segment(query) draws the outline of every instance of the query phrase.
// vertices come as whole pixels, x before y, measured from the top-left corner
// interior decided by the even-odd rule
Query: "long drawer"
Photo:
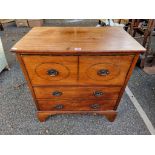
[[[38,100],[39,109],[42,111],[77,111],[75,110],[82,111],[96,111],[113,110],[114,107],[116,103],[116,100],[83,100],[85,99],[77,100],[71,99],[69,100]]]
[[[53,87],[34,87],[35,95],[36,93],[36,98],[41,99],[63,99],[67,98],[68,99],[73,98],[77,98],[94,99],[117,99],[120,91],[121,87],[64,87],[57,86]]]

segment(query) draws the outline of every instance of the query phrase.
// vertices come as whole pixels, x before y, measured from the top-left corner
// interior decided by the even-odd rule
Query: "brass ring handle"
[[[92,104],[89,106],[93,109],[97,109],[100,108],[100,105],[98,104]]]
[[[96,73],[100,76],[105,76],[109,74],[110,73],[109,70],[105,69],[101,69]]]
[[[55,91],[51,94],[54,96],[61,96],[62,94],[63,93],[59,91]]]
[[[60,110],[64,108],[64,105],[60,104],[59,104],[54,107],[56,110]]]
[[[98,97],[103,95],[104,93],[101,91],[95,91],[94,94],[94,96]]]
[[[48,75],[51,76],[56,76],[60,73],[58,71],[54,69],[51,69],[47,71]]]

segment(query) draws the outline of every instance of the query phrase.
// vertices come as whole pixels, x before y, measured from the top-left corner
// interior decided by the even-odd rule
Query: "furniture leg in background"
[[[144,48],[145,47],[147,49],[145,53],[142,56],[141,54],[141,58],[140,67],[143,68],[144,68],[145,64],[147,61],[148,56],[151,54],[150,51],[151,38],[153,30],[154,30],[155,24],[155,20],[153,19],[149,19],[145,22],[147,22],[147,26],[141,26],[142,21],[139,19],[132,19],[130,26],[129,33],[130,35],[136,39],[143,39],[141,40],[140,41]],[[139,35],[137,36],[136,34],[138,33]]]

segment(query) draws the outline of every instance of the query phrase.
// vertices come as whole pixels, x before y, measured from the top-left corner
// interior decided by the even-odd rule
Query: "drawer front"
[[[78,58],[75,56],[38,56],[22,55],[22,58],[26,67],[28,73],[31,81],[32,85],[61,85],[59,84],[66,85],[75,84],[77,81],[77,68]]]
[[[100,111],[109,110],[113,110],[114,106],[115,106],[116,100],[102,100],[104,101],[98,100],[77,100],[71,99],[73,100],[39,100],[38,103],[39,107],[41,111],[52,111],[50,110],[55,111]]]
[[[121,87],[62,87],[56,86],[58,87],[34,87],[35,95],[36,93],[36,98],[41,99],[53,99],[76,98],[96,99],[117,99],[120,91]]]
[[[79,61],[79,83],[84,85],[86,84],[105,85],[119,85],[119,86],[123,85],[130,66],[132,62],[134,56],[133,55],[130,55],[126,56],[80,56]]]

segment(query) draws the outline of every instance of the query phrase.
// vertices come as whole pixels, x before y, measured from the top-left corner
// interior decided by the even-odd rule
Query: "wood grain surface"
[[[37,99],[68,99],[73,98],[77,99],[81,98],[86,99],[117,99],[118,97],[118,95],[121,89],[121,87],[68,87],[55,86],[51,87],[34,87],[34,89],[36,96]]]
[[[18,42],[11,49],[11,51],[22,53],[28,53],[32,54],[36,52],[39,53],[39,52],[44,53],[48,52],[52,54],[90,54],[96,52],[100,53],[115,52],[143,52],[146,50],[140,44],[125,31],[124,31],[122,27],[35,27]]]
[[[79,83],[83,84],[84,85],[88,84],[89,85],[97,84],[100,85],[115,85],[122,86],[126,77],[127,71],[128,73],[129,68],[134,56],[130,55],[123,56],[119,56],[115,55],[117,56],[80,56],[79,61]],[[103,76],[98,75],[98,71],[102,70],[103,69],[108,70],[109,73],[107,75],[103,75]]]
[[[77,111],[75,110],[84,111],[100,111],[109,110],[113,110],[116,103],[116,100],[91,100],[85,99],[85,100],[83,99],[79,100],[72,99],[68,100],[38,100],[39,109],[42,111],[52,111],[50,110],[59,111]],[[62,108],[58,109],[57,106],[61,106],[59,105],[63,106]],[[93,108],[93,106],[96,106],[96,108]]]
[[[66,84],[70,85],[71,84],[75,84],[77,81],[77,74],[78,58],[74,56],[66,56],[62,57],[58,56],[31,56],[23,55],[22,58],[23,60],[29,75],[32,85],[57,85]],[[50,76],[48,73],[49,69],[50,70],[53,69],[57,71],[59,73],[55,76]]]

